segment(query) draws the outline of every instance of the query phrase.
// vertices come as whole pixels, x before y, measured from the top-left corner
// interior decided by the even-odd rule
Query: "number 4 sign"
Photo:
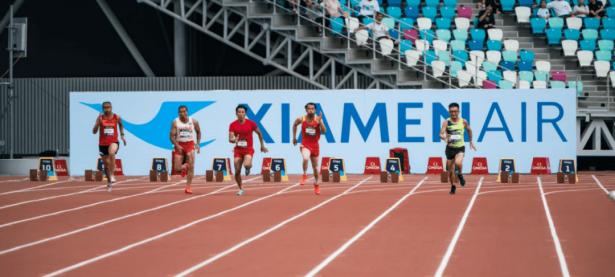
[[[385,165],[386,169],[386,171],[390,173],[394,173],[398,175],[400,181],[403,181],[403,177],[402,175],[400,159],[398,158],[387,158]]]

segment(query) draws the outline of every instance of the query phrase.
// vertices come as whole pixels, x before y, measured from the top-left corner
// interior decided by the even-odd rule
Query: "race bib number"
[[[461,135],[457,134],[453,135],[452,136],[451,134],[450,139],[449,141],[453,142],[461,140]]]
[[[190,138],[192,137],[192,133],[190,131],[186,130],[180,130],[179,135],[180,138]]]
[[[306,134],[310,136],[315,136],[316,134],[316,129],[311,127],[307,127],[306,130]]]
[[[237,142],[237,146],[240,147],[247,147],[248,145],[247,141],[245,140],[240,140]]]
[[[112,127],[105,127],[103,131],[105,136],[113,136],[114,134],[114,128]]]

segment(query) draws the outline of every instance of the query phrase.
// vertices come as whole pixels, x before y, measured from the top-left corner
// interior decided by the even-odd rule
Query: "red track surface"
[[[327,183],[322,185],[322,195],[314,196],[311,185],[297,186],[298,176],[291,176],[290,182],[262,184],[257,177],[246,184],[247,194],[237,198],[233,183],[207,183],[197,178],[193,196],[184,195],[182,183],[148,183],[145,178],[126,178],[109,193],[98,183],[62,179],[57,183],[30,182],[21,177],[0,177],[0,271],[3,276],[36,276],[59,273],[72,276],[100,276],[121,275],[164,276],[187,273],[198,276],[293,276],[311,273],[324,276],[432,276],[439,272],[447,276],[562,276],[565,271],[574,276],[606,276],[612,274],[612,263],[615,259],[615,201],[608,198],[605,191],[615,190],[615,173],[582,173],[578,184],[555,184],[555,176],[522,176],[520,184],[497,184],[494,176],[467,176],[468,185],[451,197],[446,184],[439,184],[439,176],[409,175],[400,184],[380,184],[377,177],[354,175],[341,184]]]

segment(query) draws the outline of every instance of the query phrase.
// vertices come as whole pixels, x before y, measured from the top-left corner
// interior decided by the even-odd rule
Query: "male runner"
[[[195,154],[194,152],[200,153],[201,130],[198,121],[188,116],[188,110],[186,106],[182,105],[178,109],[179,116],[172,123],[170,134],[170,139],[175,148],[175,152],[173,162],[173,167],[175,171],[181,170],[181,177],[187,177],[185,191],[186,194],[192,194],[191,186],[194,175]]]
[[[470,146],[472,150],[477,151],[472,140],[472,130],[467,121],[459,116],[459,104],[455,103],[451,103],[449,106],[449,114],[450,116],[442,125],[439,137],[447,142],[445,153],[447,160],[447,169],[451,186],[450,194],[455,194],[456,187],[453,181],[455,170],[457,170],[457,176],[462,187],[466,184],[462,174],[462,166],[465,150],[464,135],[464,131],[467,130],[470,142]]]
[[[314,181],[314,191],[316,195],[320,195],[320,190],[318,182],[318,169],[319,147],[319,139],[321,134],[326,133],[326,128],[322,121],[322,113],[317,116],[315,115],[316,109],[316,104],[311,102],[305,105],[306,115],[298,118],[294,121],[293,128],[293,145],[297,145],[297,126],[301,125],[301,131],[302,141],[300,147],[301,154],[303,159],[303,173],[300,185],[304,185],[307,178],[308,159],[311,160],[315,180]]]
[[[96,134],[100,128],[99,141],[99,153],[104,164],[105,170],[105,174],[107,178],[107,190],[111,192],[113,182],[115,182],[114,172],[115,170],[115,156],[119,150],[118,129],[118,125],[121,135],[121,139],[126,147],[126,141],[124,137],[124,131],[122,122],[119,115],[112,112],[112,106],[111,102],[107,101],[102,104],[104,112],[97,117],[93,130],[93,134]]]
[[[239,105],[235,108],[237,119],[230,124],[229,129],[229,142],[235,144],[234,151],[233,149],[234,155],[235,179],[239,189],[236,195],[240,196],[244,194],[244,190],[242,186],[241,171],[242,165],[245,169],[245,174],[247,177],[250,173],[254,153],[253,142],[253,132],[257,134],[259,139],[261,152],[265,153],[269,151],[265,146],[262,135],[260,130],[255,122],[246,118],[247,107],[243,105]]]

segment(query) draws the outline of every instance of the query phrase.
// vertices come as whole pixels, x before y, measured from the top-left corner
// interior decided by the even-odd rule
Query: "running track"
[[[607,197],[607,191],[615,190],[615,174],[602,172],[582,173],[578,184],[556,184],[554,176],[521,176],[520,184],[498,184],[495,176],[466,176],[468,184],[453,196],[448,194],[448,185],[439,183],[439,176],[409,175],[400,184],[380,184],[377,176],[351,175],[345,183],[323,183],[321,196],[315,196],[310,185],[298,186],[298,176],[291,176],[289,182],[262,184],[260,178],[253,177],[246,183],[247,195],[240,197],[235,196],[236,189],[231,182],[207,183],[201,178],[196,179],[193,196],[183,195],[183,182],[175,179],[167,183],[150,183],[144,178],[125,178],[109,194],[100,183],[89,183],[76,179],[62,179],[57,182],[29,182],[23,177],[0,177],[0,267],[3,276],[99,276],[122,275],[157,276],[181,275],[204,276],[375,276],[606,276],[612,274],[612,263],[615,259],[615,202]]]

